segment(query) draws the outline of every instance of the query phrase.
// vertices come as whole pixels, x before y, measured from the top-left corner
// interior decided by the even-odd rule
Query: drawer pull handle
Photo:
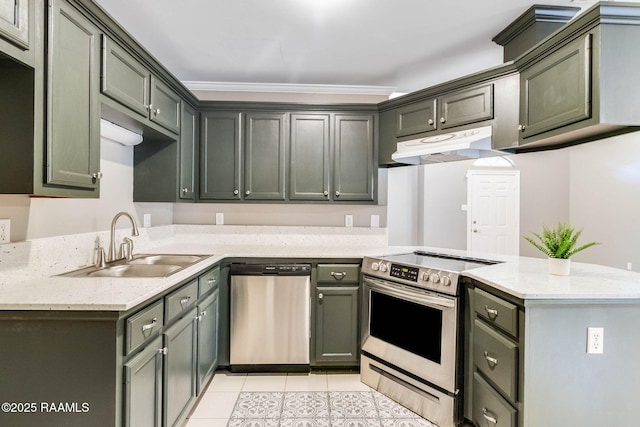
[[[485,310],[491,320],[495,320],[497,318],[498,314],[498,310],[496,309],[491,308],[486,305],[485,306]]]
[[[180,299],[180,305],[183,305],[187,303],[191,298],[191,296],[186,296]]]
[[[158,349],[158,353],[163,354],[161,355],[166,355],[168,352],[168,348],[166,347],[162,347],[164,348]]]
[[[331,274],[331,276],[338,280],[342,280],[348,274],[345,272],[333,272],[333,271],[329,274]]]
[[[157,322],[157,318],[154,317],[150,323],[142,325],[142,327],[141,328],[143,333],[154,328],[156,326]]]
[[[485,419],[493,424],[497,424],[498,421],[496,417],[492,414],[485,408],[482,409],[483,416]]]
[[[487,362],[491,368],[494,368],[498,363],[498,359],[490,356],[489,355],[487,351],[485,351],[484,354],[484,356]]]
[[[210,285],[214,285],[216,284],[216,280],[215,278],[212,278],[208,279],[208,284]]]

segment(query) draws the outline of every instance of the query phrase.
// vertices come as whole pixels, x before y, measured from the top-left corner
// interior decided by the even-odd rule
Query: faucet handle
[[[97,268],[102,268],[106,267],[106,260],[105,262],[106,257],[104,248],[100,246],[99,245],[96,249],[97,252],[95,266]]]
[[[120,247],[120,251],[119,258],[126,258],[127,262],[133,259],[133,240],[127,237],[123,237],[123,243],[121,243]]]

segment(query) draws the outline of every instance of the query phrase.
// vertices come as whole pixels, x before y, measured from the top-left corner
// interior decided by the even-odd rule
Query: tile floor
[[[399,426],[406,427],[437,427],[360,382],[359,374],[343,373],[277,374],[234,374],[226,372],[217,372],[201,400],[187,421],[184,427],[216,427],[221,426],[280,427],[375,427]]]

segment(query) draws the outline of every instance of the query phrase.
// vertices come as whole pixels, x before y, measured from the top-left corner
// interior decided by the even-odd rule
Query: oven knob
[[[450,277],[446,277],[446,276],[442,278],[442,284],[445,286],[449,286],[451,285],[451,281]]]
[[[371,269],[374,271],[378,271],[380,266],[379,263],[375,262],[373,264],[372,262]]]
[[[438,274],[433,274],[430,276],[430,280],[434,283],[437,284],[440,280],[440,278]]]
[[[388,268],[386,264],[382,263],[380,263],[379,267],[379,271],[384,272],[386,272]]]
[[[426,282],[429,281],[429,274],[425,272],[423,272],[421,276],[421,280]]]

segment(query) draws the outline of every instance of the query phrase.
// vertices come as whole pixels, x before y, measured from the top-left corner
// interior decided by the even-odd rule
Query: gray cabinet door
[[[131,55],[105,35],[102,35],[102,78],[101,87],[102,93],[119,102],[144,118],[148,117],[149,107],[150,72]]]
[[[373,201],[374,197],[376,161],[375,156],[375,143],[374,139],[375,115],[360,115],[339,114],[335,116],[333,160],[333,201]]]
[[[439,116],[440,128],[444,129],[485,120],[493,119],[493,85],[489,84],[478,87],[456,91],[438,98]]]
[[[179,181],[178,196],[179,200],[191,201],[195,201],[195,157],[197,144],[199,135],[198,114],[196,110],[184,102],[182,105],[182,113],[179,145]]]
[[[219,293],[217,288],[213,293],[198,305],[198,331],[197,352],[198,356],[197,373],[197,395],[200,395],[204,387],[209,379],[213,374],[217,366],[218,357]]]
[[[0,0],[0,37],[24,49],[29,49],[29,10],[30,4],[29,0]]]
[[[521,72],[520,81],[520,118],[521,140],[529,137],[583,120],[591,118],[591,35],[588,34],[569,43]]]
[[[200,179],[199,198],[205,200],[233,200],[240,199],[241,169],[241,114],[237,112],[209,112],[202,115],[200,147]]]
[[[196,363],[197,359],[196,346],[196,326],[195,321],[197,310],[193,308],[174,324],[163,332],[164,345],[167,353],[164,357],[163,409],[164,409],[163,423],[164,427],[176,425],[184,419],[196,392]]]
[[[410,135],[429,131],[437,129],[436,116],[436,98],[414,103],[400,108],[396,110],[396,135],[397,137]]]
[[[285,115],[277,113],[246,113],[244,144],[244,200],[285,200],[285,192],[286,141]]]
[[[331,165],[330,160],[330,114],[291,114],[289,196],[290,200],[329,200],[329,181]]]
[[[358,294],[359,286],[320,286],[316,287],[315,344],[316,365],[337,365],[346,366],[357,365],[359,356],[358,327]]]
[[[99,32],[88,20],[72,7],[62,0],[50,0],[49,17],[47,107],[47,167],[46,182],[49,184],[90,189],[98,189],[98,179],[93,175],[99,173],[99,126],[100,114],[99,93],[100,65]]]
[[[161,349],[163,340],[159,337],[153,341],[141,352],[124,365],[124,427],[161,427],[162,412],[162,358]]]
[[[180,117],[181,113],[180,109],[181,99],[171,88],[152,75],[150,79],[150,109],[149,116],[150,120],[157,123],[167,129],[175,133],[179,133],[180,129]]]

